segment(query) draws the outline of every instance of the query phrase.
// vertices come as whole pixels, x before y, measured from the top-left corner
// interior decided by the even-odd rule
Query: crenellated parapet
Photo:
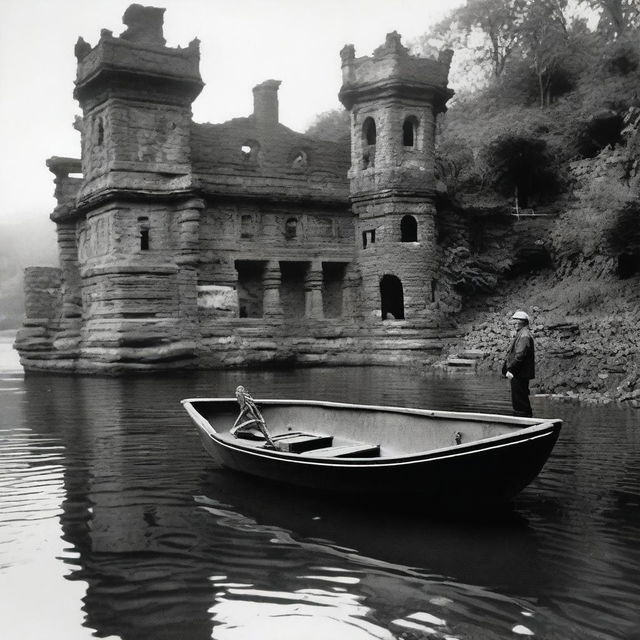
[[[437,114],[446,110],[446,102],[454,93],[447,85],[452,52],[445,49],[437,59],[414,56],[402,45],[400,35],[393,31],[387,35],[385,43],[374,51],[372,56],[356,57],[354,46],[348,45],[341,51],[343,84],[339,94],[340,100],[351,113],[351,196],[372,194],[386,188],[405,193],[431,193],[435,187],[435,132]]]
[[[375,94],[376,98],[387,96],[425,99],[429,100],[436,112],[444,111],[446,102],[454,93],[447,86],[449,70],[453,54],[451,50],[442,51],[437,60],[410,55],[409,50],[402,45],[400,35],[396,32],[387,34],[385,43],[376,49],[371,56],[356,57],[353,45],[346,45],[341,52],[343,83],[338,97],[348,110],[358,101],[369,95]]]
[[[204,85],[199,70],[200,51],[198,38],[192,40],[186,48],[171,48],[166,46],[163,34],[163,9],[131,5],[124,15],[123,22],[129,26],[118,38],[110,31],[103,28],[97,45],[93,48],[80,37],[75,45],[75,53],[78,61],[74,97],[81,102],[88,100],[94,103],[106,96],[106,89],[113,89],[113,81],[117,80],[117,88],[124,91],[128,88],[139,96],[141,87],[136,88],[136,82],[143,81],[148,88],[152,88],[161,93],[170,93],[175,101],[189,104],[198,96]],[[138,7],[137,11],[131,12],[132,7]]]
[[[98,44],[93,48],[80,38],[74,50],[78,61],[74,95],[84,111],[81,126],[83,184],[79,194],[79,204],[91,203],[103,195],[109,195],[116,191],[180,194],[192,188],[190,149],[191,105],[204,86],[199,71],[199,42],[196,38],[185,48],[166,47],[162,29],[163,9],[130,5],[123,19],[128,28],[117,38],[108,30],[102,31]]]

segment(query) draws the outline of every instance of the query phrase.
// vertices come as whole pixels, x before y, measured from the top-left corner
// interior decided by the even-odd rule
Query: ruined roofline
[[[306,144],[338,148],[343,148],[349,145],[349,133],[345,134],[345,139],[341,141],[335,141],[317,137],[313,135],[295,130],[280,122],[274,126],[272,136],[285,135],[289,137],[291,141],[302,145]],[[230,130],[239,128],[243,126],[256,127],[256,121],[253,114],[246,116],[239,116],[220,122],[205,122],[191,121],[192,128],[205,134],[209,131],[214,132],[217,130]],[[247,133],[253,133],[249,129]]]

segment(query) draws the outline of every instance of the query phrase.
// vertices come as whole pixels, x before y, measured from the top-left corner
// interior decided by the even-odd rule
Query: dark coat
[[[509,370],[516,378],[527,379],[533,379],[535,376],[535,350],[533,337],[527,325],[518,330],[508,350],[502,370],[504,376]]]

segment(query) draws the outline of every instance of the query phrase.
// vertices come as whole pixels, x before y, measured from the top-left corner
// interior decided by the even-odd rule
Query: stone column
[[[305,317],[315,319],[321,319],[324,317],[323,308],[323,296],[322,292],[323,280],[322,263],[318,260],[313,260],[309,265],[305,277],[305,282],[304,286],[305,292]]]
[[[178,211],[178,244],[179,248],[176,262],[181,265],[191,267],[196,267],[199,259],[200,246],[199,235],[200,219],[201,211],[204,207],[204,202],[199,199],[192,199],[183,204]]]
[[[266,263],[263,275],[263,316],[266,318],[281,318],[283,314],[280,297],[281,274],[279,262],[272,259]]]
[[[24,272],[24,295],[25,317],[27,321],[35,321],[44,324],[57,318],[60,312],[62,272],[60,268],[48,267],[27,267]]]
[[[78,258],[78,251],[76,239],[76,225],[75,221],[68,223],[58,222],[56,226],[60,265],[62,272],[62,315],[65,319],[78,318],[82,315],[82,307]]]
[[[362,283],[361,274],[352,262],[346,265],[342,287],[342,317],[353,319],[357,316],[361,315],[358,292]]]
[[[205,205],[203,200],[194,197],[180,205],[177,211],[178,249],[175,260],[180,270],[177,275],[179,302],[179,318],[180,328],[177,332],[182,340],[197,340],[198,317],[197,296],[197,269],[200,256],[200,217]]]

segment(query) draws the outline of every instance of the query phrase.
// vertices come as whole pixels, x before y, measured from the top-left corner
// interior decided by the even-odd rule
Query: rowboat
[[[515,496],[538,475],[557,441],[562,423],[558,420],[341,403],[324,401],[269,399],[253,400],[247,393],[248,405],[236,390],[236,398],[192,398],[181,402],[198,429],[204,448],[219,465],[258,477],[320,491],[385,500],[407,498],[453,507],[504,502]]]

